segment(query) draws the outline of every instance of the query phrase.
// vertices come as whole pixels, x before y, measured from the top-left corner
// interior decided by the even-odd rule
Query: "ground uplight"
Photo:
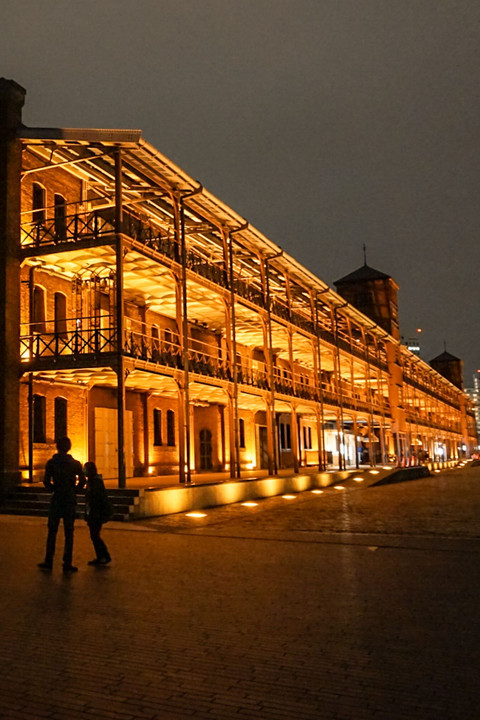
[[[248,501],[241,503],[242,506],[247,507],[254,507],[258,505],[258,503],[251,501]]]
[[[285,499],[295,499],[296,497],[297,496],[293,495],[286,494],[281,496]]]
[[[193,512],[186,513],[187,518],[188,517],[197,518],[201,518],[206,517],[206,513],[196,512],[195,511]]]

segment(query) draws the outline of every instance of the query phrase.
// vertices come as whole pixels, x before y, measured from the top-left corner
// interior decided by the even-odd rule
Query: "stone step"
[[[11,490],[0,506],[0,513],[16,515],[47,516],[51,496],[51,492],[40,486],[25,486],[21,485]],[[140,501],[140,491],[136,489],[109,489],[107,493],[114,508],[113,520],[121,521],[131,519],[135,516],[135,509]],[[84,492],[77,494],[77,517],[83,518],[85,505],[84,500]]]

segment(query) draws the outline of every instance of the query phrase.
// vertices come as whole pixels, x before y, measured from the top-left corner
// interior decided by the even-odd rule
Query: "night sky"
[[[401,334],[409,338],[422,327],[422,357],[428,361],[445,349],[464,359],[466,385],[480,362],[479,315],[480,217],[480,3],[476,0],[81,0],[3,0],[0,10],[0,75],[15,80],[28,90],[23,121],[30,126],[138,128],[155,147],[330,285],[362,264],[365,242],[368,264],[393,276],[399,284]]]

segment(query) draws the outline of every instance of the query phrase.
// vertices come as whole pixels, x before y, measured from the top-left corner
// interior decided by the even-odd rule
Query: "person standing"
[[[44,562],[38,564],[39,569],[52,570],[58,528],[61,519],[63,519],[64,535],[63,572],[67,574],[76,572],[78,568],[72,565],[74,530],[74,524],[76,513],[76,495],[85,485],[85,477],[81,463],[70,455],[71,442],[68,436],[57,440],[56,445],[58,452],[47,461],[43,483],[45,487],[53,492],[50,503],[48,519],[48,531],[45,558]]]
[[[84,467],[87,480],[87,485],[85,495],[85,511],[86,521],[88,525],[92,542],[96,553],[96,558],[88,562],[89,565],[105,565],[111,562],[111,557],[104,541],[100,536],[102,525],[110,519],[113,513],[112,506],[107,494],[102,478],[98,473],[95,463],[91,462],[87,462]]]

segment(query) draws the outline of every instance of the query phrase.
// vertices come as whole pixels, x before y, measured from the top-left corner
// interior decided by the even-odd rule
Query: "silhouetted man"
[[[69,573],[76,572],[78,568],[72,565],[74,526],[76,511],[76,493],[85,486],[85,478],[81,463],[68,454],[72,444],[68,437],[57,440],[56,444],[58,452],[46,464],[44,482],[45,487],[53,492],[50,504],[48,519],[48,533],[46,547],[45,561],[37,566],[47,571],[52,569],[57,533],[60,521],[63,517],[65,541],[63,559],[63,573]]]

